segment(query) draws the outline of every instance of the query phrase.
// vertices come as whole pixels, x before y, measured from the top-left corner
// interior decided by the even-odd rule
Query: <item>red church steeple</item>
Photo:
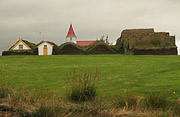
[[[77,37],[74,32],[72,25],[71,23],[70,26],[67,36],[65,37],[68,38],[74,38],[72,37],[76,38],[77,38]]]

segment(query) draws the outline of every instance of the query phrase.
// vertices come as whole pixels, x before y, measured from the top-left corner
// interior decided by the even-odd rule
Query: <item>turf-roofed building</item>
[[[19,40],[11,47],[10,48],[8,51],[3,51],[2,55],[33,55],[34,53],[34,49],[36,48],[36,44],[35,44],[23,39],[24,38],[19,38]]]
[[[117,43],[116,46],[120,46],[122,52],[126,54],[127,53],[131,53],[135,55],[177,55],[177,47],[175,43],[175,36],[171,36],[168,32],[154,32],[154,29],[125,29],[127,30],[123,30],[121,34],[121,37],[117,39]]]
[[[52,55],[53,53],[53,47],[55,46],[50,43],[46,41],[43,41],[39,44],[38,44],[37,48],[38,46],[38,55]]]
[[[36,46],[36,44],[35,44],[23,39],[24,38],[19,38],[19,40],[8,50],[33,50]]]

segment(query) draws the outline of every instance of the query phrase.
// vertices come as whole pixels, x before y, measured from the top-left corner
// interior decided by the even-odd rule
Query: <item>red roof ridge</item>
[[[82,46],[87,46],[97,41],[77,41],[77,45]]]
[[[79,42],[89,42],[87,41],[76,41]],[[92,43],[92,40],[88,40],[91,41]],[[95,42],[94,40],[93,42]]]
[[[76,38],[77,37],[74,32],[72,25],[71,23],[70,26],[67,36],[66,37],[66,38],[71,37],[75,37]]]

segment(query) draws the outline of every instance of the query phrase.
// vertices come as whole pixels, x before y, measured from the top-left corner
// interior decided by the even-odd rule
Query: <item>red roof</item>
[[[77,41],[77,45],[82,46],[87,46],[97,41]]]
[[[72,24],[70,24],[69,32],[68,33],[66,37],[66,38],[71,37],[75,37],[76,39],[76,36],[73,29]]]

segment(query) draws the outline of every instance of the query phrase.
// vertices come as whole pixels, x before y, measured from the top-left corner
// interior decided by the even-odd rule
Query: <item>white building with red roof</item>
[[[66,41],[68,42],[72,42],[76,43],[77,39],[77,37],[73,29],[72,24],[70,24],[70,27],[66,37]]]
[[[66,42],[72,42],[80,46],[87,46],[97,41],[77,41],[77,37],[74,31],[72,24],[70,24],[70,27],[66,37]]]
[[[80,46],[87,46],[97,41],[77,41],[77,43],[76,44]]]

